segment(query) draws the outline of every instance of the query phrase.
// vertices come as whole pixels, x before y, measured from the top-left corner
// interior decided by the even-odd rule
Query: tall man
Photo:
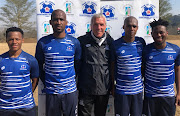
[[[154,42],[146,47],[145,48],[143,56],[143,60],[145,65],[145,91],[144,110],[146,115],[149,116],[173,116],[175,115],[175,103],[177,104],[176,105],[180,105],[180,53],[180,48],[176,45],[166,42],[166,41],[168,34],[167,30],[168,22],[161,19],[159,19],[159,20],[151,22],[150,25],[152,28],[152,36],[154,40]],[[176,80],[177,94],[175,98],[174,85],[174,81]]]
[[[77,114],[77,106],[78,100],[75,76],[75,67],[74,63],[77,63],[81,56],[81,49],[79,41],[75,38],[65,33],[65,26],[67,25],[66,14],[61,10],[59,9],[52,11],[50,23],[52,26],[53,30],[53,34],[43,37],[38,41],[36,49],[36,53],[35,55],[38,61],[40,69],[40,77],[43,83],[44,83],[46,95],[46,115],[49,116],[61,116],[61,113],[66,116],[76,116]]]
[[[35,104],[33,96],[33,93],[37,85],[38,81],[39,72],[38,63],[36,59],[32,56],[26,52],[22,51],[21,47],[24,40],[23,37],[23,31],[19,28],[15,27],[11,27],[6,30],[6,41],[9,47],[9,51],[5,53],[0,56],[0,116],[36,116]],[[31,82],[32,79],[32,84]]]
[[[139,37],[135,37],[136,33],[138,29],[138,21],[135,17],[131,16],[125,19],[123,29],[124,27],[125,32],[125,36],[124,36],[113,42],[114,52],[115,69],[116,69],[115,74],[116,83],[115,94],[115,114],[118,115],[123,116],[127,116],[130,114],[133,116],[141,116],[142,114],[142,104],[143,106],[142,98],[143,86],[141,72],[142,52],[143,49],[145,45],[145,41],[141,38]]]
[[[110,46],[113,40],[110,35],[106,32],[105,33],[106,27],[106,19],[104,15],[102,14],[96,14],[92,17],[91,22],[91,31],[86,33],[86,34],[78,38],[81,44],[82,52],[81,65],[80,72],[78,76],[79,99],[78,115],[81,116],[91,116],[92,107],[94,104],[94,112],[95,116],[105,116],[106,112],[107,104],[108,102],[111,85],[110,72],[111,51]]]

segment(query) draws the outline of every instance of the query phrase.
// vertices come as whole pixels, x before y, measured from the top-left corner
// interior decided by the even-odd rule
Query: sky
[[[169,1],[171,4],[172,8],[171,12],[173,15],[177,15],[180,14],[180,5],[179,7],[180,3],[180,0],[169,0]]]

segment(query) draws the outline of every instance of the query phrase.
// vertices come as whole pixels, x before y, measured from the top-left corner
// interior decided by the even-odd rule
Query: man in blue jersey
[[[81,49],[79,41],[75,38],[65,33],[65,28],[67,24],[66,16],[65,12],[59,9],[52,11],[50,23],[53,29],[53,34],[43,37],[39,40],[37,44],[35,57],[37,58],[39,64],[40,72],[40,77],[43,83],[44,83],[46,95],[46,115],[49,116],[61,116],[61,114],[65,115],[66,116],[76,116],[77,114],[77,106],[78,100],[75,76],[75,69],[77,69],[77,64],[81,56]]]
[[[175,108],[176,110],[175,104],[180,106],[180,52],[180,48],[176,45],[166,42],[166,41],[168,34],[167,30],[168,22],[164,20],[160,19],[154,21],[149,24],[152,28],[152,36],[154,40],[154,42],[150,44],[145,47],[143,55],[143,59],[145,67],[145,94],[144,107],[144,111],[145,115],[150,116],[174,116],[175,114]],[[174,86],[174,83],[176,79],[176,82],[177,94],[175,98]]]
[[[22,51],[21,47],[24,40],[23,37],[23,31],[19,28],[15,27],[11,27],[6,30],[6,41],[9,47],[9,51],[4,53],[5,54],[0,55],[0,116],[36,116],[35,104],[33,96],[33,93],[38,83],[39,72],[38,63],[36,59],[32,56],[26,52]],[[31,82],[32,79],[32,84]]]
[[[81,116],[91,116],[91,111],[94,104],[94,112],[93,112],[95,116],[105,116],[109,97],[109,95],[111,88],[111,83],[112,79],[110,78],[111,50],[111,44],[113,40],[111,36],[106,32],[105,33],[106,27],[106,19],[104,15],[102,14],[95,14],[91,19],[91,31],[86,33],[86,34],[78,38],[81,44],[82,51],[81,66],[80,71],[78,77],[79,102],[78,106],[78,115]]]
[[[116,84],[115,91],[115,112],[116,116],[128,116],[129,114],[133,116],[141,116],[142,114],[142,108],[143,102],[142,98],[143,86],[141,72],[142,53],[144,46],[145,48],[145,42],[143,38],[137,37],[135,36],[138,29],[138,21],[135,17],[131,16],[127,17],[124,21],[123,29],[125,30],[125,35],[117,40],[113,42],[114,51],[115,75]]]

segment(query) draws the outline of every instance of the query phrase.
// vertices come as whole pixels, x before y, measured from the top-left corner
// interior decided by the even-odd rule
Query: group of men
[[[168,22],[161,19],[151,22],[153,42],[147,46],[144,40],[145,39],[135,36],[138,29],[138,21],[134,16],[127,17],[124,21],[123,27],[125,31],[125,35],[114,41],[112,37],[106,32],[106,17],[102,14],[95,14],[91,19],[91,31],[82,36],[78,37],[77,39],[65,33],[65,28],[67,24],[66,15],[64,11],[57,9],[52,12],[50,23],[53,29],[53,34],[41,38],[38,42],[36,48],[35,58],[22,50],[21,46],[24,40],[23,37],[23,32],[20,28],[14,27],[7,29],[6,34],[6,41],[9,47],[9,51],[0,56],[0,116],[36,116],[33,93],[38,83],[38,78],[39,76],[44,85],[44,91],[46,94],[46,116],[76,116],[91,116],[93,106],[94,108],[94,116],[106,116],[106,110],[110,94],[114,95],[115,116],[141,116],[143,112],[147,116],[174,116],[175,114],[176,105],[180,105],[180,48],[176,45],[166,42],[168,34],[167,30]],[[174,84],[176,80],[176,85],[177,93],[175,97]],[[143,98],[143,89],[144,91],[144,101]]]

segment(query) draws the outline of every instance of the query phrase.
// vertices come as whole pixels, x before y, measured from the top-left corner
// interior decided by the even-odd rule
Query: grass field
[[[27,39],[27,41],[26,39],[24,44],[23,42],[22,48],[24,51],[34,56],[35,53],[36,41],[35,39]],[[171,43],[173,43],[179,46],[180,46],[180,35],[169,35],[167,41]],[[1,54],[7,51],[8,51],[8,47],[6,43],[0,43],[0,49],[1,47],[0,54]],[[38,89],[36,89],[34,93],[35,102],[38,107]],[[176,116],[180,116],[180,106],[178,106],[176,110]]]

